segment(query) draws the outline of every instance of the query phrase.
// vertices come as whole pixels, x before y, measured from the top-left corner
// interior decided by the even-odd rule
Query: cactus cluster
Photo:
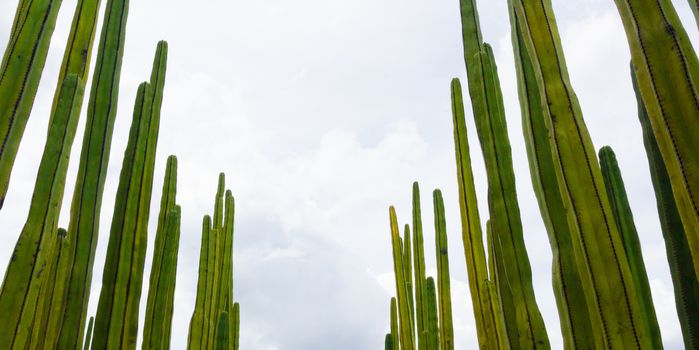
[[[239,341],[239,305],[233,301],[233,252],[235,202],[231,191],[225,189],[225,177],[222,172],[219,176],[217,193],[215,198],[213,219],[209,214],[204,217],[203,222],[197,290],[195,308],[190,323],[188,341],[188,349],[228,349],[237,350]]]

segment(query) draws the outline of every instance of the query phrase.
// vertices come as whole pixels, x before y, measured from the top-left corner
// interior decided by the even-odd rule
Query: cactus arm
[[[76,75],[70,75],[62,84],[59,103],[55,113],[56,122],[50,129],[40,163],[27,219],[19,237],[6,271],[0,293],[0,313],[3,318],[3,325],[0,329],[0,348],[9,349],[24,349],[31,340],[31,329],[40,300],[41,285],[44,279],[44,271],[50,264],[56,242],[55,237],[64,191],[70,153],[77,127],[83,90],[80,80]]]
[[[26,124],[29,118],[47,57],[49,46],[62,0],[38,0],[29,2],[21,1],[18,7],[15,22],[11,32],[11,36],[0,67],[0,208],[2,208],[7,191],[13,166]],[[60,85],[64,80],[59,80]]]
[[[229,330],[230,330],[228,322],[229,322],[228,314],[225,312],[221,312],[217,318],[216,329],[216,337],[214,341],[213,349],[218,350],[227,350],[229,346],[230,337]]]
[[[109,158],[113,128],[117,105],[119,80],[124,46],[125,30],[128,11],[128,0],[108,0],[95,67],[94,76],[87,111],[86,126],[75,188],[72,201],[68,234],[71,240],[70,269],[67,273],[68,284],[67,299],[61,318],[58,347],[64,349],[74,349],[79,347],[78,341],[82,338],[90,289],[94,256],[96,247],[101,204]]]
[[[390,333],[389,333],[385,335],[385,339],[384,346],[385,350],[393,350],[393,342],[392,337]]]
[[[643,259],[640,241],[636,228],[624,184],[615,154],[609,145],[600,149],[599,158],[605,186],[610,197],[612,207],[629,262],[635,288],[640,299],[646,321],[649,326],[654,349],[663,349],[662,339],[652,298],[651,291],[645,266]]]
[[[686,232],[695,270],[699,280],[699,155],[696,151],[699,147],[699,138],[696,133],[699,122],[699,60],[695,51],[672,3],[668,0],[648,1],[626,0],[615,0],[626,31],[639,92],[645,107],[668,174],[677,206]]]
[[[442,195],[440,190],[433,191],[434,217],[434,221],[436,237],[436,249],[438,296],[440,328],[439,326],[440,349],[445,350],[454,350],[454,341],[451,298],[451,293],[449,269],[446,223]]]
[[[424,292],[426,300],[426,315],[428,327],[425,331],[426,335],[426,343],[428,349],[440,349],[439,336],[440,333],[439,328],[437,298],[437,293],[435,283],[433,277],[427,277],[423,284],[425,288]]]
[[[698,26],[699,26],[699,0],[689,0],[690,8],[691,8]]]
[[[400,241],[401,241],[395,210],[392,206],[389,211],[391,233],[393,249],[394,267],[394,271],[396,283],[400,331],[400,342],[402,350],[414,350],[414,334],[412,331],[412,322],[410,313],[406,281],[403,264],[403,255]]]
[[[427,321],[425,317],[426,307],[423,290],[424,290],[423,283],[426,277],[422,225],[420,202],[419,184],[414,181],[412,191],[412,211],[413,221],[412,225],[413,237],[412,241],[413,245],[414,279],[415,303],[415,317],[418,345],[418,349],[426,349],[426,341],[424,333],[427,327]]]
[[[404,227],[404,234],[403,243],[404,241],[403,255],[404,259],[403,264],[405,271],[406,285],[409,308],[410,313],[411,325],[411,330],[415,335],[415,309],[413,285],[412,264],[412,249],[411,238],[410,225],[406,224]]]
[[[237,302],[233,304],[233,317],[234,321],[233,332],[233,347],[232,345],[233,350],[238,350],[239,348],[240,326],[240,309],[239,302],[238,304]]]
[[[684,229],[673,195],[669,176],[666,169],[641,98],[637,88],[635,75],[632,67],[631,74],[638,105],[638,114],[643,133],[644,144],[648,160],[655,197],[669,265],[674,288],[676,307],[686,349],[693,349],[699,347],[699,302],[699,280],[695,278],[696,274]]]
[[[392,339],[393,350],[400,350],[400,332],[399,327],[397,305],[396,297],[392,297],[390,303],[390,327]]]
[[[209,245],[211,226],[211,217],[207,215],[203,218],[202,231],[202,237],[200,251],[200,257],[198,274],[197,291],[195,304],[195,308],[190,325],[190,331],[188,343],[188,349],[202,349],[201,345],[203,341],[204,313],[206,296],[207,278],[208,273]]]

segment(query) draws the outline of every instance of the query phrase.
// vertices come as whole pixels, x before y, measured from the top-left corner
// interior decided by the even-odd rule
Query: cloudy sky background
[[[147,272],[150,268],[154,230],[167,154],[176,154],[180,160],[178,198],[183,214],[172,343],[174,348],[183,350],[195,298],[201,216],[212,211],[218,171],[224,171],[237,202],[235,248],[235,299],[241,303],[241,349],[381,349],[389,320],[389,299],[394,289],[387,207],[395,203],[400,222],[409,222],[411,181],[419,180],[422,188],[428,274],[436,274],[430,195],[434,188],[442,188],[446,207],[457,350],[474,348],[476,339],[461,239],[448,84],[452,77],[465,78],[457,0],[424,1],[410,0],[302,0],[229,1],[131,0],[118,112],[102,210],[100,236],[94,269],[90,315],[95,312],[117,184],[138,82],[148,79],[157,40],[169,40],[170,50],[152,204]],[[610,144],[617,153],[638,227],[662,333],[667,349],[682,349],[670,277],[629,77],[629,48],[613,0],[553,1],[573,84],[580,99],[586,121],[596,147]],[[484,38],[494,46],[504,94],[526,242],[532,265],[536,295],[554,348],[563,347],[551,282],[551,252],[531,185],[521,129],[506,0],[478,2]],[[0,217],[0,275],[4,270],[26,216],[44,141],[50,105],[76,0],[64,0],[37,98],[18,156],[8,196]],[[487,217],[486,178],[469,105],[465,107],[482,219]],[[83,114],[72,158],[60,225],[66,227],[84,126]],[[17,1],[0,2],[0,48],[6,46]],[[674,2],[696,46],[697,28],[686,0]]]

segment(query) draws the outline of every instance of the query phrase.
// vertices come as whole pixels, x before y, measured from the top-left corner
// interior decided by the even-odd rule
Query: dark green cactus
[[[422,225],[420,196],[418,183],[414,181],[412,191],[412,223],[413,237],[412,241],[413,245],[414,276],[415,304],[415,319],[418,343],[418,349],[430,349],[427,344],[424,333],[427,328],[426,310],[425,312],[426,304],[423,291],[424,290],[423,283],[426,278]]]
[[[424,293],[426,302],[426,306],[425,310],[426,312],[425,316],[427,320],[427,327],[424,332],[428,349],[439,349],[439,329],[438,318],[437,295],[434,279],[432,277],[428,277],[424,282]]]
[[[694,266],[691,262],[692,258],[687,239],[673,195],[669,176],[666,169],[641,98],[636,85],[635,75],[632,68],[632,79],[637,98],[639,119],[642,127],[644,143],[649,164],[663,236],[665,241],[666,252],[674,288],[676,307],[686,349],[694,349],[699,347],[699,287],[699,281],[696,277]]]
[[[106,5],[106,9],[95,66],[95,70],[87,110],[86,126],[75,188],[73,195],[68,235],[71,241],[70,250],[70,270],[65,273],[68,283],[67,297],[60,323],[58,349],[75,349],[79,347],[84,328],[92,276],[92,271],[99,227],[101,204],[110,153],[112,134],[118,101],[119,81],[125,38],[125,32],[129,0],[109,0]]]
[[[615,154],[609,145],[600,149],[599,158],[605,186],[609,195],[616,222],[620,232],[633,277],[634,286],[641,301],[643,312],[650,329],[654,349],[662,349],[663,345],[660,331],[652,298],[650,286],[642,254],[640,240],[636,228],[624,184]]]
[[[0,66],[0,208],[2,208],[7,191],[13,166],[21,139],[30,114],[47,57],[49,46],[62,0],[38,0],[34,1],[20,1],[17,10],[9,41]],[[59,79],[59,86],[63,80]]]
[[[558,187],[552,149],[540,102],[540,93],[529,54],[523,42],[514,13],[514,8],[510,6],[512,29],[512,40],[516,58],[515,62],[518,76],[518,87],[522,118],[522,123],[532,182],[536,194],[541,215],[546,226],[553,257],[553,284],[565,349],[595,349],[593,329],[590,319],[588,305],[582,285],[581,276],[574,256],[572,231],[578,230],[574,223],[567,220],[566,208]]]
[[[639,92],[648,115],[653,132],[665,165],[692,256],[697,279],[699,279],[699,152],[699,138],[696,131],[699,124],[699,59],[671,1],[667,0],[650,1],[628,0],[615,0],[626,31]]]
[[[92,334],[93,330],[94,322],[94,317],[90,317],[87,328],[83,348],[83,350],[89,350],[91,347]]]
[[[218,318],[217,325],[216,336],[213,349],[218,350],[227,350],[230,345],[229,331],[230,331],[228,314],[225,312],[221,312]]]
[[[393,342],[391,334],[390,333],[385,335],[385,350],[394,350],[393,346]]]
[[[179,245],[179,229],[176,222],[182,216],[175,212],[177,179],[177,160],[176,156],[170,156],[167,161],[155,240],[155,244],[151,269],[145,320],[143,334],[143,349],[168,349],[170,342],[165,336],[170,333],[172,315],[170,311],[173,307],[176,276],[176,264]]]
[[[198,349],[202,348],[204,321],[204,315],[206,295],[206,284],[208,272],[209,244],[211,225],[211,217],[207,215],[203,217],[202,232],[202,237],[200,251],[200,257],[198,275],[197,290],[194,313],[191,319],[188,338],[188,349]]]
[[[633,280],[620,235],[616,226],[609,199],[605,190],[599,165],[596,161],[596,153],[582,116],[582,112],[569,80],[556,23],[550,1],[534,2],[511,0],[511,4],[514,8],[514,22],[529,55],[533,74],[540,96],[541,118],[549,130],[548,134],[558,189],[564,202],[566,219],[575,224],[571,233],[575,256],[589,310],[596,348],[627,348],[631,346],[644,349],[652,347],[648,328],[642,313],[641,304],[633,285]]]
[[[409,305],[410,317],[412,323],[411,325],[411,329],[415,334],[415,306],[413,286],[412,253],[412,249],[410,227],[407,223],[404,227],[403,246],[403,250],[402,248],[404,258],[403,265],[405,271],[406,285],[407,292]]]
[[[390,332],[392,339],[393,350],[400,350],[400,341],[399,343],[400,335],[399,324],[398,320],[397,301],[395,297],[392,297],[390,303]]]
[[[398,306],[399,324],[400,328],[399,341],[402,350],[413,350],[415,347],[414,334],[413,330],[409,304],[405,273],[405,269],[403,265],[403,255],[400,240],[401,240],[398,225],[395,209],[390,206],[389,213],[391,234],[393,250],[394,268],[394,272],[396,284]]]
[[[471,295],[479,342],[481,349],[500,349],[507,348],[507,338],[500,338],[495,325],[502,321],[502,314],[494,313],[491,307],[491,301],[481,296],[488,294],[481,291],[483,281],[488,279],[488,270],[483,243],[482,232],[472,171],[464,113],[463,100],[461,86],[458,79],[453,79],[451,85],[451,95],[453,118],[460,209],[462,228],[462,237],[468,274],[470,294]]]
[[[0,292],[0,313],[3,319],[3,325],[0,329],[0,349],[25,349],[31,340],[31,331],[35,316],[41,307],[39,298],[45,270],[49,268],[56,242],[55,236],[63,197],[70,154],[77,127],[83,92],[82,84],[76,75],[69,75],[62,84],[59,101],[55,111],[54,122],[50,128],[40,164],[27,220],[20,234],[7,269]]]
[[[434,190],[433,195],[436,252],[438,289],[439,317],[439,339],[440,349],[445,350],[454,350],[454,339],[451,300],[451,293],[448,254],[448,249],[446,227],[446,222],[444,210],[444,204],[440,190]]]
[[[235,302],[233,305],[233,322],[232,327],[233,331],[233,335],[232,350],[239,350],[240,339],[240,308],[239,303]]]

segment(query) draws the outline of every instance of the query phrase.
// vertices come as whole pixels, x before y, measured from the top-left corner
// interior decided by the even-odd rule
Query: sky
[[[209,0],[205,1],[153,0],[131,1],[117,115],[105,189],[89,311],[95,314],[115,197],[137,86],[148,79],[157,40],[169,41],[169,59],[156,164],[145,276],[149,275],[156,220],[166,159],[172,153],[179,157],[178,201],[183,213],[172,338],[173,349],[184,349],[195,298],[202,215],[212,212],[218,172],[223,171],[236,199],[234,266],[234,297],[241,305],[241,349],[280,350],[323,349],[374,349],[383,347],[384,335],[389,329],[389,299],[395,292],[387,206],[395,204],[401,224],[410,221],[411,182],[420,181],[428,275],[436,274],[431,196],[435,187],[442,190],[446,207],[456,350],[471,349],[477,345],[461,238],[449,87],[451,77],[465,78],[458,1],[378,0]],[[665,349],[682,349],[682,340],[675,309],[673,291],[630,79],[628,43],[613,0],[552,0],[572,81],[596,149],[610,144],[617,154],[638,229]],[[522,132],[506,0],[478,1],[484,39],[493,45],[503,90],[526,244],[533,271],[534,289],[554,349],[563,347],[551,280],[551,251],[532,188]],[[64,0],[33,110],[16,161],[8,195],[0,214],[0,275],[4,270],[27,214],[44,141],[51,102],[76,0]],[[487,218],[487,183],[471,109],[466,98],[466,117],[482,222]],[[84,126],[84,110],[72,152],[60,225],[66,228]],[[0,47],[6,46],[17,1],[1,1],[0,6]],[[674,0],[674,4],[695,45],[699,43],[696,23],[685,0]],[[142,301],[149,283],[145,277]]]

